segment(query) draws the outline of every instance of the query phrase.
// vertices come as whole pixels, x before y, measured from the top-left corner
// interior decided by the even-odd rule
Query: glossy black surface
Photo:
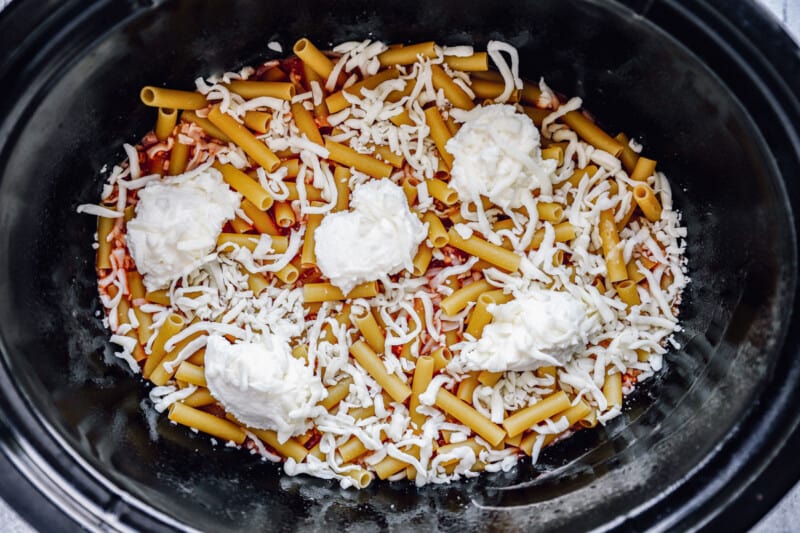
[[[723,11],[705,3],[564,1],[552,0],[511,4],[500,10],[489,0],[392,3],[300,1],[166,2],[17,1],[0,18],[0,49],[13,51],[0,61],[0,259],[1,439],[10,458],[27,477],[78,522],[150,529],[185,526],[203,529],[303,529],[350,526],[456,530],[618,527],[639,529],[657,523],[682,529],[731,514],[731,502],[747,503],[748,490],[797,424],[798,385],[796,291],[798,141],[800,60],[789,40],[745,2]],[[144,83],[191,89],[193,78],[275,57],[265,44],[276,39],[287,49],[302,35],[321,45],[362,38],[484,45],[490,39],[503,39],[519,47],[523,77],[545,77],[558,92],[580,96],[608,130],[636,135],[670,178],[688,229],[691,284],[682,307],[685,331],[676,336],[684,347],[668,356],[668,369],[627,401],[624,417],[549,449],[535,468],[524,460],[515,471],[456,484],[417,489],[405,483],[376,483],[363,492],[343,491],[327,481],[281,476],[278,468],[167,423],[146,405],[146,388],[113,358],[99,319],[91,247],[94,220],[75,214],[76,205],[99,198],[102,166],[124,157],[120,144],[137,140],[151,127],[155,116],[137,100]],[[786,488],[800,467],[786,466],[770,486]],[[766,510],[733,508],[744,527]],[[772,488],[766,500],[778,498],[782,490]],[[43,512],[41,525],[55,518]]]

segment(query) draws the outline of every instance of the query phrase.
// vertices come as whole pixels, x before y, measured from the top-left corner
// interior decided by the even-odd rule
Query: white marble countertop
[[[796,531],[798,527],[797,523],[800,516],[800,482],[753,528],[752,533],[772,533]],[[789,33],[800,43],[800,0],[758,0],[783,22]],[[33,529],[10,507],[2,500],[0,500],[0,530],[9,533],[33,533]],[[13,0],[0,0],[0,11],[1,9]]]

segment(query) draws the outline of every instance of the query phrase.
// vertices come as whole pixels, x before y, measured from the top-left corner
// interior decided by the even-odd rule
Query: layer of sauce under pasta
[[[517,51],[506,43],[490,41],[484,51],[426,43],[393,46],[371,41],[343,43],[324,53],[303,38],[294,45],[295,56],[196,81],[196,92],[144,87],[141,101],[157,110],[157,125],[137,146],[125,145],[127,160],[111,169],[99,205],[83,205],[78,210],[98,216],[97,262],[100,296],[118,356],[153,385],[149,397],[171,420],[283,464],[287,475],[308,474],[362,489],[374,479],[440,483],[513,468],[524,455],[536,460],[543,448],[622,414],[625,396],[660,369],[678,325],[678,308],[686,282],[685,237],[667,179],[624,132],[613,137],[595,124],[579,98],[567,98],[540,82],[519,79]]]

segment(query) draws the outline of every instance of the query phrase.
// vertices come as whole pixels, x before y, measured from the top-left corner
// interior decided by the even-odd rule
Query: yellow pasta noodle
[[[349,198],[350,192],[349,185],[349,181],[351,174],[349,169],[345,167],[337,165],[334,170],[334,178],[337,191],[337,200],[336,205],[332,210],[333,212],[346,211],[349,207]]]
[[[281,162],[279,166],[279,170],[282,168],[286,168],[287,173],[286,176],[288,178],[296,178],[299,173],[300,164],[298,159],[288,159]]]
[[[401,183],[402,188],[407,200],[408,205],[411,206],[415,203],[418,193],[416,186],[412,184],[411,180],[407,178],[404,178]]]
[[[164,141],[170,136],[177,122],[178,114],[177,110],[173,108],[167,108],[159,107],[158,112],[156,126],[154,131],[159,141]]]
[[[456,107],[469,110],[475,107],[474,103],[467,93],[453,81],[439,65],[431,65],[432,84],[436,90],[441,89],[448,101]]]
[[[261,81],[237,80],[232,80],[227,85],[230,90],[246,99],[251,99],[261,97],[271,97],[286,100],[290,100],[295,96],[296,92],[295,86],[289,82]]]
[[[473,78],[471,88],[477,98],[484,99],[493,100],[499,97],[505,90],[505,84],[503,81],[499,81],[476,79]],[[519,100],[520,92],[514,88],[508,102],[516,102]]]
[[[527,82],[524,82],[522,91],[520,96],[522,101],[529,104],[538,105],[538,102],[541,96],[541,91],[538,86],[532,84]]]
[[[438,372],[445,368],[449,364],[452,359],[452,353],[446,346],[438,348],[431,353],[434,363],[434,370]]]
[[[171,313],[167,318],[161,327],[152,345],[151,351],[145,363],[142,373],[143,377],[149,378],[150,375],[166,354],[164,346],[168,340],[182,330],[185,326],[185,319],[176,313]]]
[[[432,41],[413,45],[391,48],[377,56],[381,66],[384,67],[395,65],[408,65],[416,62],[419,56],[426,58],[432,58],[436,56],[436,44]]]
[[[507,437],[504,441],[505,444],[509,446],[516,447],[520,447],[521,444],[523,439],[523,434],[520,434],[514,437]]]
[[[629,307],[641,304],[636,286],[636,282],[629,280],[625,280],[616,284],[615,287],[622,301],[626,303]]]
[[[409,411],[412,422],[420,429],[427,419],[425,415],[417,412],[417,408],[420,404],[419,400],[419,396],[425,392],[432,378],[434,369],[434,361],[432,357],[428,356],[424,356],[417,359],[415,370],[413,375],[412,386],[412,393],[409,406]]]
[[[507,271],[514,272],[518,270],[521,259],[520,255],[472,235],[469,239],[463,239],[453,227],[448,232],[450,239],[450,245],[486,261]]]
[[[239,426],[227,420],[215,416],[211,414],[180,403],[173,403],[169,409],[169,419],[177,423],[193,428],[221,439],[224,441],[232,441],[240,446],[245,441],[246,435],[245,430]]]
[[[502,423],[508,434],[511,437],[515,436],[530,428],[536,424],[570,407],[570,400],[563,391],[559,391],[528,407],[522,409],[507,417]]]
[[[655,222],[661,219],[662,207],[654,192],[650,186],[644,183],[638,183],[634,188],[633,195],[637,204],[647,219],[651,222]]]
[[[536,207],[537,207],[538,214],[540,219],[553,223],[558,223],[563,219],[564,213],[563,206],[557,203],[551,202],[538,202]]]
[[[146,105],[151,107],[168,108],[182,110],[195,110],[205,108],[208,104],[205,97],[201,94],[196,92],[162,88],[151,86],[144,86],[140,92],[140,99]]]
[[[304,134],[310,141],[319,145],[325,145],[313,116],[304,106],[302,102],[296,102],[291,105],[291,110],[295,123],[302,134]]]
[[[465,402],[472,403],[473,393],[479,382],[477,373],[472,373],[467,378],[460,382],[457,391],[457,397]]]
[[[221,112],[218,105],[214,105],[209,112],[208,119],[228,136],[234,144],[238,146],[257,163],[269,172],[274,172],[280,164],[280,159],[267,147],[265,143],[255,137],[244,125],[240,124],[231,116]]]
[[[623,146],[595,124],[579,111],[571,111],[562,117],[563,121],[581,137],[582,139],[596,148],[603,150],[611,154],[615,157],[619,157],[623,150]]]
[[[428,211],[423,216],[422,221],[428,224],[428,237],[435,248],[441,248],[445,246],[449,243],[449,237],[445,228],[438,216],[434,212]]]
[[[457,57],[459,56],[445,56],[445,62],[451,69],[465,72],[486,71],[488,70],[488,54],[485,52],[476,52],[469,56]]]
[[[325,101],[330,113],[335,113],[344,109],[350,106],[345,97],[344,93],[350,94],[362,98],[362,89],[372,90],[384,82],[399,77],[399,71],[392,69],[388,69],[382,71],[375,75],[356,83],[340,92],[328,96]]]
[[[360,467],[356,468],[343,471],[343,475],[350,477],[354,482],[354,486],[360,489],[366,488],[372,481],[374,477],[372,473],[365,469]],[[347,464],[342,466],[348,466]]]
[[[541,157],[544,159],[548,159],[555,160],[559,168],[564,162],[564,149],[560,146],[550,146],[546,148],[542,148],[541,153]]]
[[[292,357],[299,359],[307,360],[308,356],[308,348],[306,344],[298,344],[292,348]]]
[[[323,215],[321,214],[308,214],[305,237],[301,251],[301,262],[302,268],[311,268],[316,265],[315,244],[316,246],[315,231],[322,221]]]
[[[377,353],[382,354],[385,349],[385,335],[369,308],[364,308],[361,312],[352,314],[353,322],[361,333],[369,346],[373,350]]]
[[[383,362],[368,345],[365,341],[358,341],[350,346],[350,353],[359,363],[396,402],[404,402],[411,394],[411,389],[395,375],[387,372]]]
[[[635,283],[638,283],[646,277],[638,269],[635,259],[632,258],[626,266],[626,269],[628,274],[628,278]]]
[[[643,157],[638,157],[636,163],[630,176],[633,181],[646,181],[650,176],[654,175],[657,161]]]
[[[207,388],[198,388],[197,390],[183,400],[182,403],[190,407],[202,407],[216,403],[216,399],[211,394]]]
[[[638,160],[639,156],[630,146],[628,137],[624,133],[620,133],[613,138],[623,145],[623,151],[620,156],[623,166],[628,173],[632,173]]]
[[[569,183],[572,187],[577,188],[584,177],[589,176],[590,178],[596,174],[598,170],[598,167],[594,165],[588,165],[584,168],[575,170],[569,178],[563,183],[565,184]]]
[[[337,448],[337,450],[342,460],[342,462],[347,463],[352,461],[367,452],[366,446],[356,437],[353,437]]]
[[[536,107],[524,106],[522,108],[524,113],[533,121],[536,126],[541,126],[544,120],[548,115],[552,113],[552,110],[546,109],[541,109]]]
[[[145,295],[145,299],[150,302],[165,306],[171,306],[171,301],[169,297],[168,290],[162,289],[163,290],[152,291],[148,291]]]
[[[248,286],[255,296],[257,297],[265,290],[270,286],[269,282],[262,274],[258,273],[248,273]]]
[[[280,228],[289,228],[295,225],[296,219],[295,213],[290,202],[284,201],[274,203],[273,209],[275,221]]]
[[[550,376],[555,379],[557,375],[557,371],[555,366],[544,366],[539,368],[535,370],[535,374],[539,377],[543,377]]]
[[[268,131],[272,116],[269,112],[255,111],[249,111],[245,113],[243,121],[248,128],[261,134]]]
[[[391,456],[389,456],[373,466],[373,468],[380,480],[384,480],[399,472],[408,466],[408,463],[395,458]],[[419,457],[419,448],[416,446],[411,446],[402,452],[418,459]]]
[[[182,174],[185,170],[188,162],[190,146],[186,144],[179,142],[176,140],[170,153],[170,158],[169,160],[167,174],[171,176]]]
[[[236,244],[237,246],[246,248],[253,252],[259,241],[260,236],[252,234],[220,233],[217,240],[217,248],[221,247],[228,243]],[[288,238],[284,236],[270,236],[272,250],[277,253],[282,253],[286,251],[288,247]]]
[[[212,166],[222,173],[224,181],[241,194],[257,208],[262,211],[270,208],[273,203],[273,198],[257,181],[249,177],[248,175],[229,164],[222,164],[215,162]]]
[[[207,386],[204,370],[202,367],[193,364],[187,361],[182,361],[175,372],[175,379],[195,385],[203,387]]]
[[[286,442],[282,443],[278,440],[277,433],[273,431],[253,428],[248,428],[253,434],[284,457],[290,457],[299,463],[303,461],[308,454],[308,450],[304,447],[294,438],[289,438]]]
[[[444,161],[448,169],[452,169],[454,158],[446,149],[446,143],[452,136],[447,126],[438,109],[434,106],[428,108],[424,110],[426,122],[430,129],[430,135],[434,142],[439,153],[440,158]]]
[[[389,118],[392,123],[398,127],[404,125],[411,126],[415,126],[415,124],[411,118],[407,110],[403,109],[401,112]]]
[[[439,389],[436,396],[436,406],[455,418],[465,425],[469,427],[488,442],[491,446],[496,446],[506,438],[506,432],[472,407],[445,389]]]
[[[165,385],[173,376],[178,368],[174,367],[170,370],[167,370],[167,363],[172,364],[191,342],[201,336],[202,332],[198,332],[177,343],[173,349],[163,357],[161,361],[155,368],[150,375],[149,379],[156,385],[161,386]],[[183,381],[206,387],[204,377],[202,382],[198,383],[184,379],[181,380]]]
[[[478,376],[478,380],[482,385],[491,387],[495,385],[503,376],[503,372],[492,372],[485,370],[480,372]]]
[[[425,181],[429,192],[432,197],[438,200],[447,206],[454,205],[458,200],[458,193],[443,181],[437,178],[433,178]]]
[[[246,215],[253,221],[253,225],[259,232],[274,236],[280,235],[280,231],[279,229],[270,216],[265,210],[260,209],[247,199],[245,199],[241,206]]]
[[[437,455],[442,455],[451,453],[460,448],[469,447],[474,453],[476,457],[480,454],[480,452],[485,450],[484,446],[480,445],[473,437],[464,441],[440,446],[437,450]],[[441,462],[441,466],[448,466],[459,462],[459,459],[455,458],[450,460]]]
[[[392,172],[392,166],[389,164],[367,155],[358,153],[348,146],[326,139],[325,142],[325,147],[329,152],[329,159],[345,166],[355,168],[361,172],[376,178],[382,178],[389,177]]]
[[[432,249],[428,247],[425,243],[421,243],[413,260],[413,274],[418,277],[425,275],[432,259]]]
[[[209,120],[206,118],[200,117],[193,111],[183,111],[181,114],[181,119],[190,122],[194,123],[203,129],[205,133],[214,138],[226,143],[231,141],[230,137],[229,137]]]
[[[98,217],[98,226],[97,233],[98,237],[97,262],[97,268],[104,269],[110,269],[111,267],[110,257],[111,249],[111,244],[108,239],[109,235],[113,229],[116,219],[110,218]]]
[[[243,219],[236,215],[230,222],[231,225],[236,233],[247,233],[251,231],[253,227]]]
[[[487,280],[480,280],[465,286],[455,291],[440,302],[440,307],[445,315],[452,316],[464,309],[470,302],[476,301],[481,294],[494,288]]]
[[[610,407],[622,407],[622,375],[618,372],[611,373],[611,370],[615,367],[609,367],[609,372],[606,376],[602,391]]]
[[[596,426],[598,422],[597,417],[597,413],[592,409],[589,414],[578,422],[581,427],[588,428],[592,428]]]
[[[313,87],[313,83],[318,84],[324,98],[326,81],[305,63],[303,63],[303,70],[306,81],[309,88]],[[327,106],[323,98],[323,100],[318,104],[314,104],[314,115],[318,118],[326,118],[329,114]]]
[[[328,393],[327,397],[319,403],[326,409],[330,410],[348,395],[350,387],[353,383],[352,377],[347,377],[327,389]]]
[[[150,327],[152,323],[152,318],[150,314],[146,313],[140,309],[139,305],[135,303],[133,308],[136,318],[139,323],[137,331],[138,338],[141,345],[146,345],[151,334]],[[127,273],[127,281],[132,300],[144,300],[146,292],[142,280],[141,276],[136,270],[129,270]]]
[[[487,308],[489,306],[495,303],[493,299],[484,293],[477,298],[477,303],[470,316],[465,332],[477,339],[480,337],[483,331],[484,327],[490,323],[492,319],[492,315]]]
[[[552,416],[552,418],[555,422],[559,421],[562,417],[566,417],[568,421],[568,427],[572,426],[592,413],[592,409],[585,401],[581,400],[578,404]],[[527,454],[531,456],[534,443],[539,434],[534,431],[521,440],[519,447]],[[543,440],[543,446],[546,446],[556,439],[558,435],[552,434],[546,434]]]
[[[322,195],[322,191],[307,184],[302,184],[305,191],[307,201],[312,202],[318,202],[323,201]],[[288,191],[288,200],[299,200],[298,184],[293,182],[285,182],[284,184]]]
[[[329,283],[307,283],[303,286],[304,300],[307,303],[331,301],[358,298],[372,298],[378,294],[378,285],[376,281],[359,284],[345,296],[339,288]]]
[[[310,68],[325,80],[329,77],[334,67],[333,62],[329,59],[312,43],[306,38],[301,38],[294,44],[293,49],[294,53]]]
[[[374,416],[375,412],[374,404],[366,407],[350,409],[347,414],[351,416],[357,420],[362,420]]]
[[[446,124],[451,135],[455,135],[459,130],[461,126],[460,124],[456,123],[452,116],[453,115],[449,115],[445,121]],[[449,175],[448,178],[449,180]]]
[[[623,259],[622,254],[617,227],[614,218],[613,210],[605,210],[600,213],[600,219],[598,227],[603,246],[603,250],[606,261],[609,282],[618,282],[627,279],[627,270]]]
[[[401,168],[405,160],[403,155],[393,152],[387,145],[382,145],[378,146],[372,146],[374,153],[379,156],[381,160],[390,164],[395,168]]]

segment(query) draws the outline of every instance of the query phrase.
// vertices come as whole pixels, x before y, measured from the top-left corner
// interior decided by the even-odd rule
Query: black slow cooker
[[[489,0],[440,0],[392,2],[296,0],[17,0],[0,15],[0,427],[0,447],[8,465],[0,493],[41,529],[232,530],[392,529],[403,530],[690,529],[706,525],[745,528],[755,522],[800,476],[800,465],[793,453],[800,441],[800,333],[796,303],[800,157],[800,51],[769,15],[751,2],[716,0],[545,0],[500,3]],[[121,144],[138,140],[153,125],[153,113],[138,102],[139,89],[146,84],[192,89],[194,78],[276,57],[266,44],[277,40],[287,49],[302,35],[324,45],[355,39],[477,45],[499,38],[519,47],[524,78],[544,77],[560,93],[581,96],[607,130],[637,135],[670,179],[687,228],[691,282],[682,305],[681,347],[668,356],[666,369],[626,400],[623,417],[548,448],[537,465],[523,460],[515,470],[448,485],[417,488],[406,482],[375,483],[363,491],[343,490],[329,481],[282,475],[279,468],[240,451],[213,446],[207,439],[154,415],[145,387],[114,358],[102,325],[94,274],[93,218],[76,214],[75,206],[99,198],[102,166],[124,158]]]

